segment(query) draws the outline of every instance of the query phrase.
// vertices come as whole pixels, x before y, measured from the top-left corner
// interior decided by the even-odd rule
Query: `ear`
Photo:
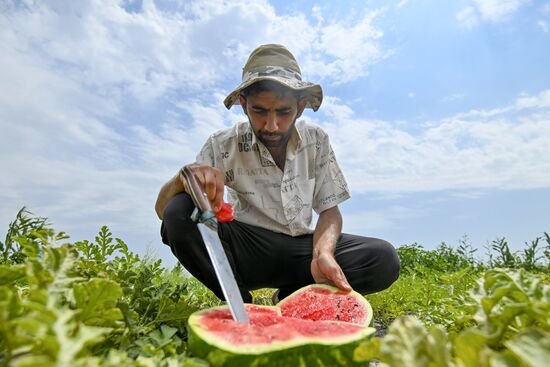
[[[246,99],[243,95],[239,95],[239,101],[244,113],[244,114],[248,116],[247,111],[247,103]]]
[[[298,101],[298,105],[296,118],[302,117],[301,116],[307,104],[307,98],[303,97]]]

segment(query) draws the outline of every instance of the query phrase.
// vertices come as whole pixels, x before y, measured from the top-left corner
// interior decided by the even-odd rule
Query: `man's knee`
[[[185,193],[180,193],[172,198],[164,209],[163,216],[163,220],[161,230],[162,239],[165,244],[173,244],[174,242],[178,242],[184,239],[189,232],[190,229],[196,225],[190,218],[195,206],[190,196]]]
[[[395,247],[388,242],[380,239],[381,243],[381,248],[383,248],[383,251],[381,251],[381,267],[383,267],[383,279],[385,282],[383,289],[386,289],[398,279],[400,271],[400,260]]]
[[[369,253],[372,257],[364,269],[363,274],[356,290],[362,294],[366,294],[378,292],[388,288],[398,279],[400,271],[400,262],[399,257],[393,245],[386,241],[381,239],[371,239],[369,246],[370,249]]]
[[[195,207],[193,202],[189,194],[183,192],[174,196],[168,203],[165,208],[163,214],[163,221],[190,220],[190,216]]]

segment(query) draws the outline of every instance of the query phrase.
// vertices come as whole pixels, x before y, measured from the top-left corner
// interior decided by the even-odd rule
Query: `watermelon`
[[[213,367],[224,366],[251,366],[255,367],[268,366],[308,366],[347,366],[360,365],[353,362],[353,351],[360,342],[375,333],[375,329],[370,326],[372,319],[372,308],[362,295],[353,291],[345,292],[327,285],[310,285],[295,292],[274,306],[245,305],[251,324],[242,324],[234,321],[227,306],[222,306],[194,312],[188,320],[189,349],[194,356],[206,359]]]

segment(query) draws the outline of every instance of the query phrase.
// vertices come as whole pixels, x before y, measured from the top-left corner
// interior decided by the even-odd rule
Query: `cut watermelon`
[[[346,366],[355,365],[352,359],[354,349],[365,338],[374,334],[375,329],[369,326],[372,320],[372,308],[363,296],[355,292],[344,292],[333,287],[322,285],[311,285],[298,290],[275,306],[245,305],[250,319],[250,324],[241,324],[232,319],[229,309],[225,306],[195,312],[189,319],[189,347],[194,356],[204,358],[213,366],[285,366]]]

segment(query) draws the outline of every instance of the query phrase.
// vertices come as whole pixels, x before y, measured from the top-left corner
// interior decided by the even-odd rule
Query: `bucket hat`
[[[282,45],[276,44],[266,44],[258,47],[251,53],[243,69],[241,84],[225,98],[224,104],[228,110],[233,105],[239,105],[239,94],[249,86],[261,80],[270,80],[281,84],[291,89],[303,92],[302,94],[307,100],[306,108],[311,108],[316,112],[320,106],[323,98],[322,89],[320,85],[302,80],[301,71],[296,59],[288,49]]]

